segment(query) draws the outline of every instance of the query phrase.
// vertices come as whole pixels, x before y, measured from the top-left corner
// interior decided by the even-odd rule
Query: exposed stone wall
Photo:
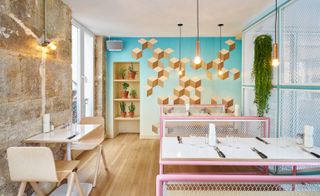
[[[42,113],[50,113],[52,121],[56,127],[71,120],[71,96],[72,92],[71,85],[72,74],[71,69],[71,10],[60,0],[47,0],[47,6],[48,38],[57,43],[57,51],[50,51],[45,55],[38,43],[42,40],[43,29],[43,0],[0,0],[0,195],[16,195],[18,183],[12,183],[9,178],[6,156],[6,149],[11,146],[16,146],[21,145],[23,139],[42,131]],[[41,76],[40,71],[45,71],[45,76]]]
[[[106,63],[105,52],[106,54],[105,40],[103,36],[95,36],[95,68],[94,66],[95,73],[94,80],[95,78],[94,87],[94,115],[97,116],[103,116],[105,119],[105,123],[106,121],[106,84],[105,86],[106,78]],[[106,125],[105,128],[107,127]]]

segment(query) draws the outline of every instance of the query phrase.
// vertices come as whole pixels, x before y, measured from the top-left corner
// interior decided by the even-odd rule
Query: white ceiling
[[[74,18],[92,31],[97,34],[106,36],[151,37],[158,37],[177,36],[178,32],[177,23],[184,23],[183,36],[196,36],[196,0],[62,0],[71,7]],[[262,12],[273,6],[274,0],[199,0],[200,8],[200,36],[217,36],[219,32],[217,25],[219,23],[224,23],[223,34],[233,36],[238,35],[248,23]]]

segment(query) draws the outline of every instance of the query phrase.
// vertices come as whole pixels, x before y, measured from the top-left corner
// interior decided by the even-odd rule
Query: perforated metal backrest
[[[105,130],[104,127],[104,118],[99,116],[95,116],[97,117],[84,117],[80,120],[80,124],[100,124],[103,126],[97,129],[99,130],[96,130],[86,136],[82,139],[80,140],[83,142],[87,140],[88,141],[95,141],[100,144],[104,139]]]
[[[52,152],[49,148],[45,147],[11,147],[7,149],[10,177],[12,181],[16,181],[39,182],[56,182],[58,181],[55,164],[54,159]]]

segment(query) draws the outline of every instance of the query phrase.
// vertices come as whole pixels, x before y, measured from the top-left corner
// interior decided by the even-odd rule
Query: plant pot
[[[131,96],[132,99],[136,99],[138,97],[136,96]]]
[[[132,118],[134,117],[134,112],[129,112],[129,117]]]
[[[122,118],[125,118],[126,116],[126,112],[121,112],[120,114]]]
[[[133,72],[129,71],[128,74],[128,79],[133,80],[135,80],[136,72]]]
[[[121,96],[122,98],[126,98],[127,100],[129,93],[129,91],[121,91]]]

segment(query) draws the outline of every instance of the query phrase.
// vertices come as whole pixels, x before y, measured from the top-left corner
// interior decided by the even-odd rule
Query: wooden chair
[[[89,151],[93,150],[97,148],[96,161],[95,174],[94,172],[93,185],[91,186],[95,187],[97,179],[99,168],[101,158],[102,158],[105,170],[107,171],[108,170],[107,166],[106,159],[102,144],[105,138],[104,119],[103,117],[85,117],[80,120],[80,124],[101,124],[102,126],[96,130],[86,136],[78,142],[76,142],[72,143],[71,150],[76,152],[77,151]]]
[[[69,177],[67,190],[66,195],[69,196],[71,195],[74,184],[75,184],[79,195],[83,196],[83,191],[82,189],[76,173],[73,171],[79,163],[79,161],[55,161],[51,150],[47,147],[11,147],[7,149],[8,161],[10,176],[11,180],[14,181],[21,182],[20,187],[18,192],[18,196],[22,196],[26,187],[27,183],[31,183],[30,184],[38,196],[43,196],[45,195],[39,187],[37,182],[55,182],[59,184],[65,179]]]

